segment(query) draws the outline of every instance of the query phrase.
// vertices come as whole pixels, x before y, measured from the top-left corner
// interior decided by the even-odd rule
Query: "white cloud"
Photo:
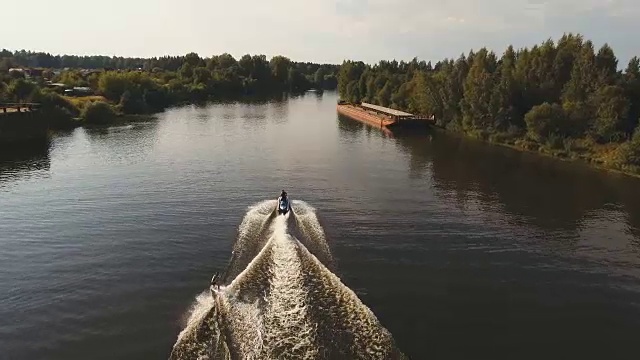
[[[472,48],[488,46],[500,54],[509,43],[518,47],[534,45],[550,37],[557,38],[565,32],[580,32],[597,43],[609,42],[623,59],[640,51],[640,40],[634,35],[640,27],[635,20],[640,14],[640,0],[339,0],[239,0],[233,1],[211,0],[184,0],[177,3],[171,0],[113,0],[99,11],[86,0],[61,0],[54,3],[49,0],[31,0],[28,26],[18,17],[5,17],[0,27],[3,38],[1,47],[43,50],[59,53],[94,53],[144,56],[182,54],[192,50],[204,55],[226,52],[239,56],[245,53],[283,54],[295,59],[338,62],[345,58],[361,59],[370,62],[382,59],[409,59],[416,56],[430,60],[438,60],[444,57],[456,57]]]

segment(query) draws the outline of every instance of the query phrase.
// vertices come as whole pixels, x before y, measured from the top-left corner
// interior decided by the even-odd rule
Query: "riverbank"
[[[590,148],[583,148],[580,150],[571,150],[567,151],[559,150],[555,150],[547,147],[541,146],[536,150],[529,150],[526,145],[519,144],[495,143],[502,146],[507,147],[521,151],[529,152],[563,161],[572,162],[580,162],[595,168],[640,179],[640,167],[634,166],[625,166],[620,164],[618,158],[617,150],[609,144],[605,145],[596,145]],[[589,142],[589,139],[580,139],[585,142]]]
[[[147,121],[154,118],[168,109],[194,105],[195,106],[205,106],[208,104],[214,104],[235,102],[239,101],[245,103],[261,103],[271,101],[282,101],[289,97],[300,96],[304,92],[294,92],[290,93],[282,92],[269,93],[232,96],[223,96],[215,98],[199,99],[192,99],[180,100],[173,103],[168,103],[161,107],[155,108],[147,108],[141,111],[127,112],[129,110],[125,104],[119,103],[114,103],[102,96],[72,97],[62,97],[67,101],[74,105],[78,110],[81,115],[71,120],[76,127],[82,126],[87,128],[120,125],[135,122]],[[89,108],[97,106],[103,108],[100,118],[96,118],[89,113]]]
[[[159,114],[171,108],[193,105],[202,106],[209,104],[234,102],[239,101],[249,103],[261,103],[271,101],[280,101],[303,94],[305,92],[277,92],[231,96],[221,96],[216,98],[176,100],[155,108],[145,107],[141,109],[132,109],[124,102],[116,103],[101,95],[81,96],[63,96],[46,91],[36,97],[41,101],[38,111],[21,113],[15,112],[3,114],[0,118],[0,145],[9,146],[38,139],[45,139],[57,131],[67,131],[78,127],[93,128],[102,128],[152,120]]]
[[[477,133],[470,134],[451,131],[439,126],[433,126],[432,129],[448,136],[454,136],[474,141],[478,141],[485,144],[498,146],[510,149],[515,151],[524,152],[565,162],[572,162],[581,163],[600,170],[608,172],[640,179],[640,167],[634,166],[623,167],[620,163],[620,147],[626,144],[598,144],[591,139],[570,139],[565,146],[563,141],[563,148],[540,144],[525,138],[513,138],[513,135],[500,133],[489,136]]]

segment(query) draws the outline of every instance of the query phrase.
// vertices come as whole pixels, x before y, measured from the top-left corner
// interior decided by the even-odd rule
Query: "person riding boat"
[[[290,203],[285,190],[282,190],[282,191],[279,198],[278,199],[278,213],[281,214],[286,214],[290,209]]]

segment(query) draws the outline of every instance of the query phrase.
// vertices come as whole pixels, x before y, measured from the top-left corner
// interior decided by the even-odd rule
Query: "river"
[[[511,358],[589,358],[630,359],[636,356],[640,320],[640,180],[441,134],[391,136],[336,114],[336,93],[311,93],[281,101],[246,104],[217,104],[170,109],[151,121],[100,130],[79,129],[54,137],[48,146],[16,150],[0,160],[0,359],[167,359],[196,296],[207,287],[212,274],[226,267],[240,223],[249,206],[278,196],[281,189],[316,208],[341,279],[392,334],[399,348],[413,359]]]

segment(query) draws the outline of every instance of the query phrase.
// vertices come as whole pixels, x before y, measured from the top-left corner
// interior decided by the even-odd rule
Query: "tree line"
[[[250,68],[250,63],[270,63],[264,55],[245,55],[237,60],[227,53],[201,59],[197,53],[190,53],[183,56],[169,56],[145,58],[137,58],[110,56],[53,55],[49,53],[22,50],[13,52],[3,48],[0,52],[0,71],[6,71],[10,68],[21,67],[56,69],[86,69],[127,70],[163,71],[177,72],[187,61],[194,65],[199,63],[211,70],[219,67],[218,64],[223,67],[230,68],[236,65],[246,70]],[[280,56],[275,56],[276,60],[286,60],[295,71],[303,75],[311,85],[332,89],[337,85],[337,80],[329,78],[327,82],[319,81],[320,77],[336,75],[339,66],[332,64],[320,64],[309,62],[293,62],[287,58]]]
[[[556,42],[550,39],[531,48],[515,49],[510,45],[500,57],[486,48],[460,55],[457,59],[445,59],[434,64],[414,59],[410,62],[384,61],[370,65],[357,61],[344,61],[338,74],[338,89],[342,99],[352,102],[364,101],[424,115],[433,115],[438,125],[446,129],[491,141],[543,152],[558,156],[580,157],[609,166],[636,171],[640,168],[640,132],[638,125],[640,114],[640,59],[633,57],[624,70],[618,70],[618,61],[611,47],[605,44],[596,51],[592,42],[583,38],[581,34],[565,34]]]
[[[238,98],[245,96],[267,96],[275,94],[303,92],[311,88],[326,89],[336,89],[339,65],[296,62],[284,56],[275,56],[269,60],[265,55],[245,55],[238,59],[227,53],[205,58],[193,52],[182,56],[143,59],[99,56],[54,56],[44,53],[20,51],[12,52],[3,49],[0,53],[0,102],[43,102],[47,104],[56,104],[57,110],[70,112],[69,116],[73,117],[84,111],[84,106],[73,111],[73,105],[79,103],[63,98],[57,99],[55,94],[65,90],[50,85],[54,83],[61,83],[68,87],[89,87],[95,95],[103,96],[112,107],[114,113],[141,114],[159,111],[173,104],[221,99]],[[21,67],[38,68],[42,70],[41,74],[34,78],[10,69]],[[100,105],[100,109],[106,109],[106,105]]]

